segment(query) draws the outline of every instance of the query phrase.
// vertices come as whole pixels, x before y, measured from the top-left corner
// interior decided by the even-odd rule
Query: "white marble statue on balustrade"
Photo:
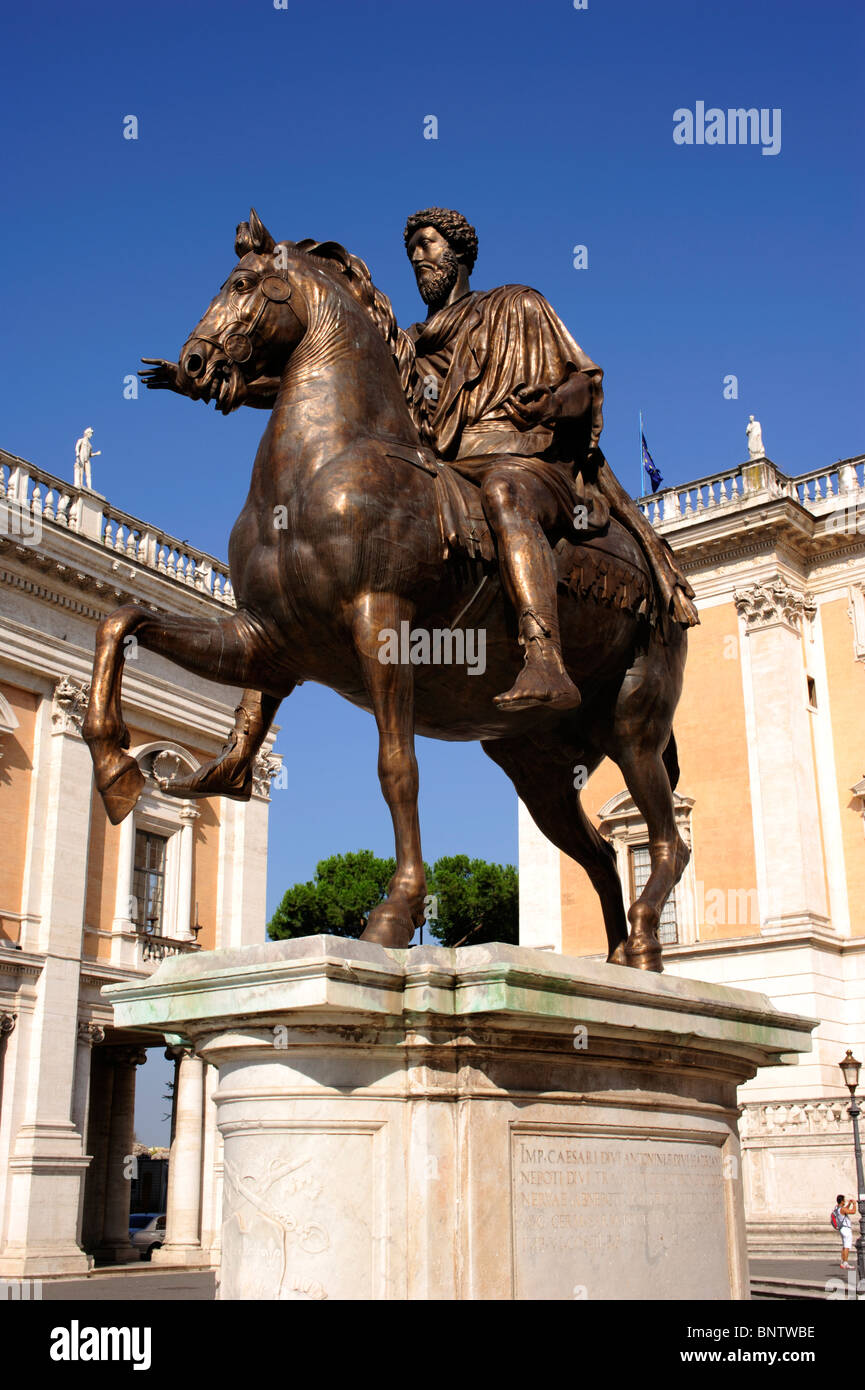
[[[752,414],[746,427],[746,434],[748,441],[749,452],[751,459],[763,459],[765,455],[761,425]]]
[[[93,427],[87,427],[81,437],[76,441],[75,456],[74,483],[76,487],[85,487],[92,491],[91,461],[92,457],[101,455],[101,451],[92,449],[92,443]]]

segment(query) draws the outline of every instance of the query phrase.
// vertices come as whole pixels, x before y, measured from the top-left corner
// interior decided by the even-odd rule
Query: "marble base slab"
[[[220,1299],[740,1299],[749,1297],[736,1089],[759,1068],[808,1050],[814,1021],[780,1014],[762,994],[505,945],[396,951],[342,938],[312,937],[167,959],[146,983],[108,986],[118,1027],[147,1028],[189,1045],[220,1070],[215,1098],[224,1145],[224,1215]]]

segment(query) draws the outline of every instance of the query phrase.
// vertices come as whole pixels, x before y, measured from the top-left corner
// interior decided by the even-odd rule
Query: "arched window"
[[[608,800],[598,813],[600,833],[611,842],[616,852],[618,870],[627,910],[645,886],[650,872],[649,838],[646,824],[629,793],[625,790]],[[693,943],[697,940],[696,921],[696,882],[693,856],[667,902],[661,917],[659,936],[662,945],[680,945]],[[682,839],[691,848],[691,815],[694,799],[674,793],[676,824]]]

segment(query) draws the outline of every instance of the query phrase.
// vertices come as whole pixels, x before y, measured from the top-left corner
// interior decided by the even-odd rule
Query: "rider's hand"
[[[177,379],[178,365],[163,359],[149,359],[141,358],[142,362],[149,364],[146,370],[141,370],[138,374],[146,386],[151,389],[163,389],[178,390]]]
[[[553,392],[547,386],[522,386],[517,388],[513,395],[512,400],[527,428],[553,424],[560,416],[560,407]]]

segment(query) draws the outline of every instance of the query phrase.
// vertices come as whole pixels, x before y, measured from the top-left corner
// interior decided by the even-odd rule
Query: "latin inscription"
[[[663,1297],[699,1296],[688,1291],[698,1229],[702,1259],[706,1259],[704,1235],[716,1243],[722,1269],[727,1262],[720,1152],[713,1146],[669,1141],[609,1140],[516,1133],[512,1137],[513,1216],[518,1297],[574,1297],[574,1288],[585,1288],[587,1297],[658,1297],[651,1284],[660,1275],[668,1287]],[[626,1293],[621,1283],[626,1264],[629,1282],[640,1286]],[[674,1290],[681,1278],[682,1293]]]

